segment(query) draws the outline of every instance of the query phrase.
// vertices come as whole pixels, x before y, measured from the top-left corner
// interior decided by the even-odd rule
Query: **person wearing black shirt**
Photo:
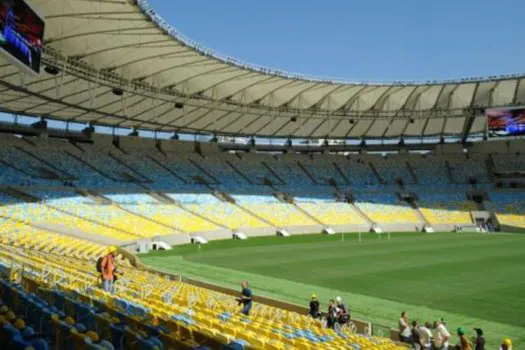
[[[412,326],[411,335],[413,347],[417,350],[422,349],[422,345],[420,339],[419,324],[417,320],[415,320],[412,322]]]
[[[317,319],[320,317],[320,304],[315,294],[313,294],[310,303],[310,309],[309,313],[312,318]]]
[[[336,303],[337,303],[336,307],[337,317],[338,322],[342,325],[348,323],[350,319],[350,313],[349,311],[343,302],[341,297],[337,296],[336,299]]]
[[[475,344],[474,350],[485,350],[485,339],[483,335],[483,330],[480,328],[474,328],[474,331],[475,329],[477,335],[475,339],[474,340],[474,346]]]

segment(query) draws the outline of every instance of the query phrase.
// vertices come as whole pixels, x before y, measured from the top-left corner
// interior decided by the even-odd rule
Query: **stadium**
[[[505,338],[509,349],[525,347],[525,141],[525,74],[441,81],[374,83],[312,78],[245,63],[213,52],[176,31],[143,0],[110,1],[24,0],[0,2],[0,111],[4,114],[0,126],[0,344],[7,349],[412,349],[412,342],[403,342],[398,321],[402,311],[420,323],[444,320],[454,346],[461,331],[469,339],[482,327],[489,349],[497,349]],[[330,327],[329,299],[344,303],[351,312],[347,320]],[[310,317],[308,305],[314,295],[321,305],[322,318]],[[435,344],[441,340],[432,327]]]

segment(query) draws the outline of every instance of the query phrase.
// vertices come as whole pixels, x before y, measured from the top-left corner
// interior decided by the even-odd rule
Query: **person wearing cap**
[[[400,341],[406,343],[410,343],[412,342],[411,337],[411,331],[409,326],[409,322],[408,315],[404,310],[401,314],[401,317],[399,321],[399,335]]]
[[[459,343],[456,348],[460,350],[473,350],[472,344],[471,343],[465,335],[465,331],[463,327],[458,327],[457,330],[457,334],[459,338]]]
[[[480,328],[474,328],[474,329],[476,332],[476,337],[474,337],[473,342],[475,349],[476,350],[485,350],[485,339],[483,335],[483,330]]]
[[[432,349],[432,334],[431,329],[430,331],[431,326],[430,322],[426,321],[423,326],[419,326],[419,331],[421,347],[423,349],[428,350]]]
[[[309,305],[310,309],[309,314],[312,318],[317,319],[320,317],[320,304],[317,298],[316,294],[313,294]]]
[[[499,350],[512,350],[512,340],[509,338],[505,338],[499,348]]]
[[[112,246],[108,250],[108,254],[102,258],[101,264],[101,268],[102,286],[103,290],[109,293],[114,293],[113,285],[115,278],[115,274],[116,270],[114,253],[117,251],[116,247]]]
[[[444,320],[442,318],[438,321],[434,321],[434,327],[436,331],[435,334],[435,344],[438,349],[447,350],[449,349],[450,334],[446,327]]]

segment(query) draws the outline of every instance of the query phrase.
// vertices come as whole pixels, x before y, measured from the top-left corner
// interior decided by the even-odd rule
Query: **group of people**
[[[427,321],[421,326],[417,320],[409,321],[407,312],[402,312],[399,322],[399,333],[400,341],[412,345],[414,349],[423,350],[446,350],[450,349],[465,350],[485,350],[485,340],[482,328],[474,328],[475,336],[470,339],[465,335],[464,327],[458,327],[456,331],[458,338],[458,344],[453,347],[451,336],[443,319],[431,323]],[[327,328],[333,328],[337,325],[341,326],[349,323],[351,318],[350,311],[339,296],[329,300],[326,315],[321,314],[321,304],[314,293],[309,304],[309,315],[316,320],[325,316]],[[103,290],[109,293],[114,293],[118,270],[115,263],[115,255],[117,248],[112,246],[108,250],[106,255],[98,259],[96,268],[100,275]],[[247,281],[241,281],[241,296],[235,300],[242,306],[241,312],[248,317],[253,305],[253,297]],[[512,350],[512,340],[505,337],[498,350]]]
[[[485,340],[482,328],[474,328],[475,335],[469,339],[464,328],[459,326],[456,330],[457,340],[457,345],[451,345],[453,341],[445,323],[443,319],[441,319],[432,323],[428,321],[421,325],[414,319],[410,324],[407,312],[402,312],[399,322],[399,333],[400,341],[412,345],[414,349],[423,350],[446,350],[450,349],[463,350],[485,350]],[[512,350],[512,341],[506,337],[500,346],[499,350]]]
[[[326,324],[328,328],[334,328],[336,324],[343,325],[349,323],[351,315],[349,310],[343,302],[341,297],[338,296],[334,299],[330,299],[328,303],[328,307],[326,315]],[[321,306],[315,294],[313,294],[309,305],[309,315],[315,319],[319,319],[323,316],[321,312]]]

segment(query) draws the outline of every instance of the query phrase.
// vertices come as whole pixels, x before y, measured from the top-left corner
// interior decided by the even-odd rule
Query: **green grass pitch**
[[[340,295],[351,309],[353,317],[396,328],[400,312],[407,311],[411,320],[430,321],[443,317],[453,334],[458,326],[484,328],[489,349],[495,349],[504,336],[512,337],[515,350],[525,346],[525,235],[515,234],[435,233],[406,233],[392,234],[389,241],[385,233],[380,240],[376,234],[362,233],[362,242],[358,242],[358,234],[344,234],[344,242],[341,234],[331,236],[311,235],[285,237],[251,238],[243,241],[235,240],[211,242],[200,247],[196,245],[179,246],[169,251],[152,253],[140,256],[143,262],[162,270],[237,289],[241,280],[246,278],[251,283],[254,293],[293,303],[306,305],[312,293],[317,293],[324,310],[328,299]]]

